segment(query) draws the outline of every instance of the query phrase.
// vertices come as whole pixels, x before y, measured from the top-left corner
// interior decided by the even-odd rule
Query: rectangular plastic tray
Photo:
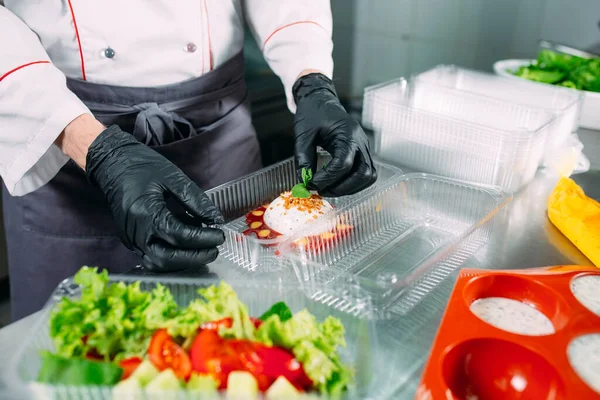
[[[280,251],[290,262],[301,282],[317,281],[318,283],[338,285],[357,284],[372,303],[379,317],[387,317],[388,311],[402,314],[437,285],[439,278],[434,274],[423,280],[437,264],[450,261],[448,257],[466,238],[470,245],[465,247],[474,252],[488,241],[493,223],[485,224],[512,199],[512,195],[496,187],[477,185],[426,174],[407,174],[394,183],[360,201],[342,208],[328,218],[308,226],[287,240],[279,246]],[[339,239],[323,241],[318,236],[325,226],[352,225],[352,231]],[[408,295],[416,285],[420,287]]]
[[[276,254],[276,245],[282,242],[284,238],[262,239],[242,234],[248,227],[245,221],[245,215],[249,212],[264,204],[269,203],[279,196],[282,192],[289,190],[298,182],[294,160],[288,159],[241,178],[207,191],[208,195],[225,216],[226,223],[223,227],[226,237],[226,243],[220,248],[220,255],[248,271],[257,272],[272,272],[282,268],[281,259]],[[375,161],[378,177],[377,182],[366,190],[355,195],[326,199],[336,207],[340,207],[370,192],[378,190],[382,185],[395,179],[403,173],[400,169],[382,162]],[[330,155],[323,151],[318,151],[318,170],[331,159]]]
[[[550,86],[531,85],[526,82],[508,79],[493,74],[466,69],[451,65],[441,65],[428,71],[419,74],[414,77],[414,82],[424,82],[438,86],[498,99],[527,107],[550,112],[555,116],[551,130],[548,135],[546,147],[546,159],[568,139],[569,135],[577,130],[583,95],[577,91]]]
[[[393,366],[383,362],[383,353],[378,345],[378,337],[375,324],[372,319],[367,318],[371,305],[361,301],[361,307],[350,307],[338,294],[342,288],[322,287],[316,284],[300,285],[296,282],[283,283],[264,280],[227,281],[236,291],[239,297],[249,308],[250,314],[256,316],[261,314],[276,302],[283,301],[295,312],[307,308],[320,322],[330,315],[340,319],[345,327],[347,346],[340,349],[342,359],[355,370],[356,388],[348,392],[346,398],[353,399],[376,398],[388,398],[394,389],[395,382],[392,378],[394,371]],[[111,399],[110,387],[81,387],[44,385],[34,382],[41,366],[40,350],[54,351],[54,347],[49,334],[49,315],[63,296],[73,299],[79,298],[78,286],[69,279],[60,284],[43,310],[30,336],[25,338],[23,344],[12,361],[11,374],[8,381],[23,399]],[[112,276],[111,281],[129,284],[138,281],[142,282],[141,286],[142,290],[150,290],[158,283],[165,285],[172,292],[177,303],[184,306],[197,297],[197,289],[219,283],[220,279],[206,278],[134,277]],[[147,395],[142,398],[163,399],[187,399],[186,392],[180,391],[151,396]]]
[[[511,191],[516,191],[532,180],[542,160],[547,135],[554,117],[551,113],[508,103],[508,102],[426,84],[409,83],[401,78],[365,89],[363,122],[375,131],[376,153],[383,159],[421,171],[463,180],[502,187]]]

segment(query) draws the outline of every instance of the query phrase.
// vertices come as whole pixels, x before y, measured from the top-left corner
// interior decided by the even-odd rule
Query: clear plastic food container
[[[340,297],[339,293],[344,292],[347,300],[349,292],[342,287],[335,288],[322,286],[308,282],[303,285],[293,282],[287,284],[264,280],[227,281],[236,291],[240,299],[248,306],[250,314],[254,316],[260,315],[278,301],[284,301],[294,313],[305,308],[320,321],[331,315],[341,320],[345,328],[347,346],[339,350],[343,361],[355,371],[354,387],[344,397],[350,399],[371,399],[390,398],[391,393],[396,387],[393,379],[394,367],[384,362],[383,352],[378,345],[378,337],[375,324],[368,316],[372,306],[363,299],[350,308],[348,302]],[[59,386],[35,383],[41,365],[40,351],[54,351],[54,346],[49,335],[49,321],[50,313],[62,297],[76,299],[79,295],[78,286],[70,279],[60,284],[43,310],[29,337],[25,338],[13,361],[7,381],[22,399],[98,399],[115,400],[109,387]],[[198,296],[197,289],[219,283],[220,279],[153,277],[138,277],[112,276],[111,281],[129,284],[138,281],[142,282],[141,286],[142,290],[150,290],[160,283],[170,289],[177,303],[184,306]],[[199,399],[199,395],[193,396],[183,391],[172,391],[150,395],[145,393],[134,399]]]
[[[376,152],[382,159],[421,171],[472,182],[498,186],[515,192],[532,180],[541,162],[547,135],[554,117],[551,113],[541,110],[536,110],[499,100],[426,84],[410,84],[402,78],[365,89],[363,122],[375,132]]]
[[[226,241],[220,250],[220,256],[232,261],[246,270],[256,272],[272,272],[282,268],[281,258],[276,254],[276,247],[284,238],[263,239],[243,234],[248,228],[246,222],[245,215],[255,209],[276,199],[282,192],[290,190],[298,181],[296,175],[296,167],[293,159],[288,159],[249,175],[207,191],[207,194],[222,212],[226,220],[223,229],[226,235]],[[398,168],[382,162],[375,161],[378,177],[377,183],[364,191],[354,195],[327,199],[334,207],[340,207],[376,190],[382,185],[395,179],[401,175],[402,171]],[[324,151],[319,151],[317,168],[321,169],[332,157]]]
[[[376,310],[378,317],[387,317],[389,312],[403,314],[439,283],[440,277],[429,273],[440,263],[452,264],[451,254],[464,241],[462,248],[474,252],[488,241],[494,223],[485,224],[512,199],[512,195],[496,187],[470,184],[452,179],[425,174],[408,174],[382,190],[339,210],[327,219],[311,225],[291,237],[279,246],[280,251],[290,261],[301,283],[313,281],[334,286],[352,284],[360,286]],[[322,237],[325,226],[335,226],[338,234],[334,240]],[[460,253],[461,259],[466,259],[465,254]]]
[[[547,139],[546,149],[547,155],[546,160],[550,161],[551,153],[558,148],[568,139],[569,135],[578,129],[579,116],[583,97],[581,93],[573,90],[551,86],[533,85],[520,81],[507,79],[496,75],[452,66],[442,65],[413,77],[415,82],[424,82],[438,86],[476,94],[505,101],[535,109],[551,112],[555,117]]]

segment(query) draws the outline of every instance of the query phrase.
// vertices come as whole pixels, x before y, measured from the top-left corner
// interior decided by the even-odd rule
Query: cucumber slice
[[[200,374],[193,372],[186,386],[187,390],[197,393],[216,395],[218,393],[217,390],[219,386],[219,382],[211,376],[206,374]]]
[[[280,376],[273,383],[266,392],[266,398],[269,400],[276,400],[299,399],[300,392],[284,377]]]
[[[160,372],[149,360],[145,360],[137,367],[130,377],[130,379],[133,379],[139,382],[142,387],[144,387],[158,376]]]
[[[167,391],[173,391],[181,389],[182,385],[180,381],[175,374],[172,369],[166,369],[153,379],[145,388],[147,393],[153,393]]]
[[[234,371],[229,374],[227,384],[227,396],[228,400],[252,400],[257,398],[258,392],[258,383],[251,373],[243,371]]]

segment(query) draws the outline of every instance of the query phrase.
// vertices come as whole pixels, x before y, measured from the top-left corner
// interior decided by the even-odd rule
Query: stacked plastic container
[[[532,180],[538,168],[544,161],[552,158],[577,127],[581,97],[577,92],[555,88],[534,88],[494,75],[452,67],[442,66],[413,77],[410,81],[401,78],[365,89],[363,124],[375,132],[376,152],[385,160],[422,171],[468,181],[499,186],[511,191],[517,191]]]

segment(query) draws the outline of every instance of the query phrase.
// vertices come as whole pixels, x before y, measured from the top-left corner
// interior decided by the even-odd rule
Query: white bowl
[[[585,91],[583,91],[584,95],[581,111],[579,125],[584,128],[596,130],[600,130],[600,93]],[[524,79],[512,74],[508,71],[517,69],[522,66],[531,64],[534,60],[528,59],[509,59],[495,62],[493,67],[496,74],[509,78],[516,79]],[[534,84],[539,84],[546,85],[548,84],[530,81],[528,81]]]

